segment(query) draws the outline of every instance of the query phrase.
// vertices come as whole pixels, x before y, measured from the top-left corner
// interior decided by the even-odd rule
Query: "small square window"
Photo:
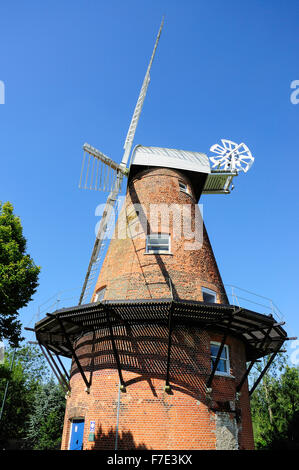
[[[229,351],[227,345],[224,345],[217,367],[216,371],[215,373],[219,375],[230,375]],[[210,349],[211,347],[211,369],[212,369],[216,360],[220,346],[220,343],[215,342],[211,342]]]
[[[139,212],[137,209],[135,212],[134,208],[132,211],[128,213],[128,211],[126,216],[127,218],[127,222],[129,225],[132,221],[134,223],[138,220]]]
[[[159,253],[170,253],[170,235],[168,234],[152,234],[147,236],[146,243],[146,253],[152,253],[150,254]]]
[[[95,295],[94,300],[94,302],[98,302],[103,300],[105,295],[106,289],[107,288],[103,288],[99,290],[98,290]]]
[[[210,289],[203,287],[202,288],[203,301],[206,303],[216,303],[217,301],[217,296],[216,292]]]

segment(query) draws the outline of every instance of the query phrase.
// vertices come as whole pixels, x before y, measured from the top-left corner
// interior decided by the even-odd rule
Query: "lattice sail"
[[[95,259],[92,258],[90,267],[84,288],[81,293],[79,303],[84,304],[88,303],[91,299],[91,295],[95,287],[101,265],[106,249],[113,234],[113,230],[115,226],[115,220],[112,218],[110,218],[106,227],[105,234],[101,241],[99,245],[99,249]]]
[[[115,185],[118,173],[127,174],[126,170],[104,154],[88,144],[84,144],[83,147],[84,151],[79,184],[79,188],[103,191],[112,191]]]
[[[111,159],[101,152],[88,144],[84,144],[83,148],[84,152],[80,178],[79,187],[97,190],[110,191],[93,249],[79,300],[79,305],[85,302],[89,295],[90,291],[95,279],[107,239],[107,229],[111,221],[112,213],[117,197],[121,189],[121,184],[124,176],[128,176],[129,171],[127,165],[137,126],[146,94],[150,79],[150,71],[160,37],[164,21],[163,17],[151,57],[145,76],[125,141],[123,157],[120,166]]]
[[[112,231],[115,221],[113,217],[113,212],[118,196],[123,178],[123,174],[120,172],[117,176],[114,186],[108,197],[106,202],[96,238],[92,252],[89,264],[82,289],[79,301],[79,304],[86,300],[92,284],[94,280],[98,267],[100,263],[103,251],[103,247],[106,243],[109,238],[108,234]]]
[[[122,160],[122,164],[126,166],[129,157],[138,123],[142,109],[144,101],[147,91],[150,80],[150,72],[153,61],[156,51],[161,34],[164,22],[164,17],[163,17],[156,40],[152,54],[143,82],[137,102],[125,141],[124,147],[123,147],[125,151]]]

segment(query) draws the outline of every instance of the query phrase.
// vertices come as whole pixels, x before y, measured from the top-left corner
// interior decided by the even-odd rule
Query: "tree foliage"
[[[255,443],[257,449],[295,449],[299,450],[299,368],[289,366],[285,357],[280,355],[272,365],[270,370],[264,377],[260,384],[252,395],[251,404]],[[262,363],[260,369],[265,365]]]
[[[7,380],[9,380],[7,394],[1,421],[0,432],[0,439],[4,440],[25,438],[28,428],[27,424],[33,408],[35,396],[40,385],[45,381],[49,380],[49,372],[45,360],[43,356],[36,346],[24,346],[15,352],[13,367],[10,372],[10,367],[14,353],[11,349],[6,353],[5,362],[0,368],[0,406],[4,396]]]
[[[33,449],[38,450],[53,450],[60,449],[63,426],[65,407],[65,394],[60,385],[56,384],[52,378],[49,382],[40,387],[35,396],[34,406],[30,417],[27,438],[30,442]]]
[[[40,269],[26,252],[26,240],[23,235],[23,231],[20,219],[14,215],[11,203],[7,202],[0,206],[0,339],[4,338],[8,340],[11,346],[18,346],[21,339],[21,326],[18,320],[18,310],[27,305],[35,292],[38,285],[38,277]]]
[[[19,440],[23,442],[22,447],[29,449],[38,449],[42,450],[59,449],[61,440],[65,406],[65,393],[58,384],[56,384],[51,376],[44,357],[36,346],[30,345],[23,347],[16,351],[14,364],[11,372],[10,367],[14,350],[9,350],[6,354],[5,363],[0,369],[0,404],[1,406],[6,384],[9,378],[8,391],[0,427],[0,442],[5,446],[11,440]]]

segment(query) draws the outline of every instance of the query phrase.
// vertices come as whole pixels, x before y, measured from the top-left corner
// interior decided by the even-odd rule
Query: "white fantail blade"
[[[140,92],[130,125],[126,138],[124,146],[124,153],[121,164],[122,166],[126,166],[128,161],[134,138],[140,116],[147,91],[150,80],[150,71],[155,54],[158,44],[163,26],[164,22],[164,17],[163,17],[156,40],[150,61],[146,72]]]
[[[239,144],[236,143],[227,139],[221,139],[222,145],[218,144],[211,146],[210,151],[218,155],[210,156],[210,160],[212,163],[212,169],[235,172],[243,171],[246,173],[250,168],[254,161],[254,158],[246,144],[243,143]]]

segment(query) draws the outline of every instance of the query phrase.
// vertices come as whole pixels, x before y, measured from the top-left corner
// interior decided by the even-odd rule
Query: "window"
[[[216,292],[210,289],[203,287],[202,288],[203,301],[206,303],[216,303],[217,299],[217,295]]]
[[[132,221],[133,222],[135,223],[137,220],[139,215],[139,211],[137,209],[136,212],[133,208],[129,214],[127,211],[127,222],[129,225]]]
[[[94,301],[94,302],[98,302],[103,300],[106,290],[106,288],[101,288],[103,289],[98,290],[95,296]]]
[[[230,375],[229,353],[228,346],[224,345],[217,367],[215,374],[222,375]],[[211,369],[212,369],[217,357],[220,346],[220,343],[215,342],[211,342],[210,349],[211,347]]]
[[[188,188],[186,184],[182,181],[179,181],[179,185],[180,191],[184,192],[188,194],[189,194]]]
[[[147,236],[146,243],[146,253],[152,253],[150,254],[159,253],[170,253],[170,235],[168,234],[152,234]]]

